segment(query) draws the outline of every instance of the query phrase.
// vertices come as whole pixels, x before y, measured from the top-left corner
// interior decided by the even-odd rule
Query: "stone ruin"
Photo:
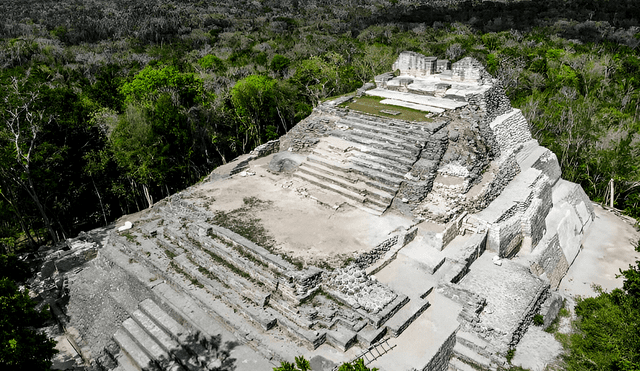
[[[100,236],[45,263],[37,282],[53,282],[62,294],[45,294],[39,299],[52,304],[72,361],[102,370],[270,370],[283,360],[292,361],[295,355],[306,355],[315,370],[331,370],[343,362],[363,358],[368,366],[388,370],[440,370],[495,369],[505,366],[506,351],[515,347],[538,312],[549,322],[557,311],[558,294],[553,293],[581,249],[582,239],[594,218],[593,206],[580,186],[563,180],[556,156],[533,139],[521,111],[512,107],[499,85],[476,60],[466,58],[454,63],[405,51],[392,66],[396,73],[384,73],[352,95],[323,103],[287,134],[215,170],[207,179],[103,230]],[[349,104],[372,97],[387,112],[407,108],[424,114],[425,119],[412,121],[350,109]],[[127,220],[134,228],[119,232],[115,229]]]

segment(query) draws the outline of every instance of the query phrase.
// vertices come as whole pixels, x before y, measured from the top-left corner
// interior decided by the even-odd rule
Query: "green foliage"
[[[295,358],[295,364],[283,361],[279,367],[273,368],[273,371],[310,371],[311,369],[309,362],[302,356],[300,356]],[[352,363],[345,363],[341,365],[338,369],[338,371],[378,371],[378,368],[369,368],[364,365],[364,361],[361,357]]]
[[[15,254],[8,254],[6,255],[0,254],[0,268],[1,276],[5,277],[17,282],[22,282],[31,276],[31,272],[30,271],[27,263],[18,258]]]
[[[510,349],[509,349],[506,354],[505,357],[508,363],[510,364],[512,360],[515,355],[516,349],[514,348]]]
[[[578,319],[573,323],[577,333],[569,335],[566,342],[568,353],[564,356],[567,370],[640,370],[640,261],[636,261],[636,266],[629,266],[629,269],[621,272],[624,277],[623,289],[614,289],[611,293],[599,290],[598,297],[578,299],[575,310]]]
[[[364,359],[360,358],[358,359],[352,363],[345,363],[340,366],[338,370],[339,371],[376,371],[379,369],[375,368],[369,368],[364,365]]]
[[[181,105],[190,107],[200,102],[203,91],[203,84],[193,73],[181,73],[175,67],[169,66],[159,69],[149,66],[138,72],[131,82],[125,83],[120,87],[119,91],[124,97],[125,104],[136,103],[146,104],[157,100],[161,93],[168,90],[175,93],[179,97]]]
[[[21,293],[12,281],[6,278],[0,278],[0,367],[4,370],[49,370],[52,364],[51,359],[57,352],[54,348],[56,343],[45,335],[34,329],[41,326],[50,317],[47,311],[38,312],[35,308],[35,304],[30,298],[27,291]]]
[[[538,314],[536,314],[535,316],[534,314],[533,321],[534,325],[538,326],[542,326],[544,323],[544,318],[542,315]]]
[[[213,71],[219,73],[223,73],[226,71],[226,67],[224,63],[221,59],[214,55],[206,55],[198,60],[198,64],[204,69]]]
[[[281,72],[288,68],[291,62],[290,62],[289,58],[279,54],[277,54],[273,56],[273,57],[270,64],[270,68],[275,72]]]
[[[273,368],[274,371],[311,371],[311,367],[309,363],[303,356],[298,356],[300,357],[295,357],[295,364],[284,361],[281,363],[280,367]]]

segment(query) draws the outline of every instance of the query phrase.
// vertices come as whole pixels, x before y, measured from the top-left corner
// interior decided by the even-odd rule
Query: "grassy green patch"
[[[173,252],[167,249],[164,249],[164,251],[166,255],[169,259],[172,259],[176,257],[178,255]]]
[[[533,321],[534,325],[538,326],[542,326],[544,323],[544,319],[542,315],[541,314],[537,314],[533,317]]]
[[[135,243],[136,245],[140,245],[140,242],[137,241],[136,236],[135,237],[132,233],[131,235],[131,231],[127,231],[120,234],[125,237],[129,243]]]
[[[347,108],[354,110],[387,118],[394,118],[402,120],[424,122],[428,122],[433,121],[425,116],[428,112],[425,112],[408,108],[384,104],[379,102],[384,98],[368,96],[363,96],[353,100],[344,104],[340,105],[340,107]],[[400,112],[398,116],[380,112],[382,110],[388,110]]]

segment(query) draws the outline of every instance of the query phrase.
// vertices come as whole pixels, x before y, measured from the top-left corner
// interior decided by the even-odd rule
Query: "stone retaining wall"
[[[519,109],[513,109],[512,111],[499,116],[490,122],[490,127],[493,131],[501,151],[507,151],[515,149],[521,144],[532,140],[533,139],[529,130],[527,121]]]
[[[548,240],[542,240],[537,250],[537,257],[535,261],[530,264],[530,271],[537,276],[541,277],[545,275],[550,284],[553,289],[557,289],[562,279],[568,270],[569,268],[569,264],[560,246],[558,235],[554,233],[553,237]]]
[[[313,146],[319,142],[320,138],[328,136],[330,131],[335,129],[335,123],[324,115],[323,119],[320,117],[322,112],[319,111],[314,111],[311,115],[299,123],[286,134],[279,139],[280,142],[279,151],[303,152],[307,152],[311,151]]]
[[[444,371],[448,369],[448,365],[453,353],[453,349],[456,343],[456,337],[457,329],[444,341],[440,347],[437,352],[429,362],[422,370],[425,371]]]

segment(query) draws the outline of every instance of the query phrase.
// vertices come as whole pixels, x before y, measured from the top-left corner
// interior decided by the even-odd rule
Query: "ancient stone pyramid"
[[[580,249],[582,239],[593,218],[593,207],[581,188],[560,178],[561,172],[555,155],[532,139],[525,117],[512,107],[498,84],[474,59],[466,58],[454,63],[404,51],[393,66],[395,72],[379,76],[354,94],[322,103],[309,116],[278,141],[268,143],[214,171],[207,180],[162,201],[142,213],[121,219],[133,222],[135,228],[123,232],[109,231],[95,258],[69,281],[69,287],[119,271],[128,282],[102,295],[100,304],[70,298],[66,327],[75,329],[78,349],[107,369],[129,370],[152,369],[216,369],[232,363],[237,370],[267,370],[300,354],[328,368],[361,357],[368,365],[385,370],[425,370],[466,369],[468,364],[492,369],[504,364],[504,352],[518,342],[543,304],[548,301]],[[80,323],[80,313],[94,304],[119,310],[117,317],[102,316]],[[108,335],[91,333],[96,327],[113,329]]]

